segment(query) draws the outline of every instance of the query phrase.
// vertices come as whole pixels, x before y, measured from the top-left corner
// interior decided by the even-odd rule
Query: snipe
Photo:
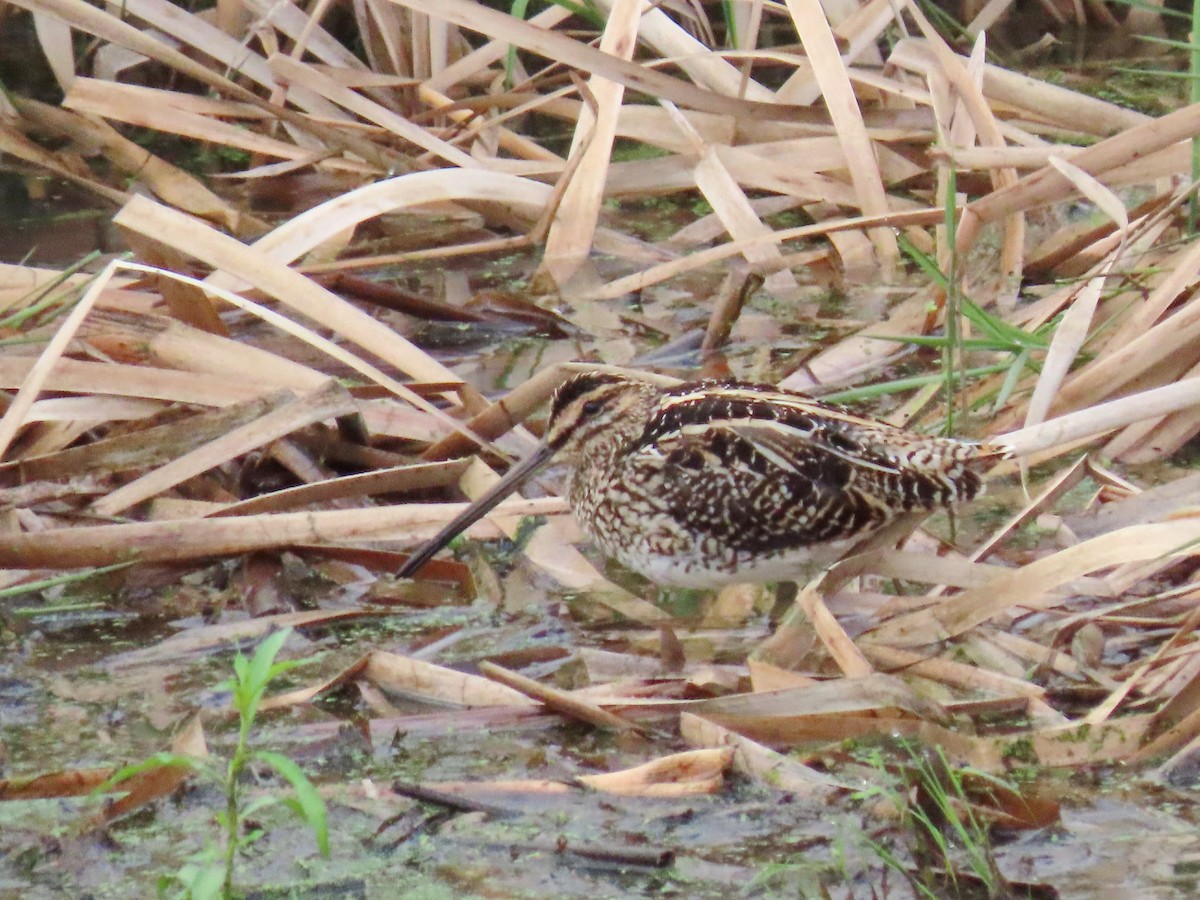
[[[731,381],[686,383],[667,389],[623,375],[592,371],[573,376],[554,395],[546,435],[538,449],[409,558],[399,575],[412,575],[457,534],[487,513],[556,453],[573,465],[567,499],[580,526],[609,557],[663,585],[693,587],[794,578],[816,546],[864,536],[901,512],[932,509],[979,496],[984,485],[975,465],[1006,455],[1005,447],[923,436],[772,386]]]

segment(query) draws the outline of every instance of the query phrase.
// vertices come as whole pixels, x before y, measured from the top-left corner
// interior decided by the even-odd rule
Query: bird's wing
[[[796,394],[772,391],[759,386],[719,385],[695,391],[666,395],[639,440],[637,449],[648,448],[683,435],[701,441],[717,430],[733,431],[758,448],[769,461],[786,471],[824,454],[850,463],[895,473],[899,468],[880,444],[871,439],[873,427],[879,424]]]
[[[680,433],[700,438],[714,427],[732,429],[759,447],[768,458],[785,468],[816,455],[828,455],[864,469],[897,475],[919,471],[935,475],[967,464],[1009,455],[1008,447],[920,435],[796,393],[776,390],[766,385],[731,383],[667,392],[638,443],[645,447]]]
[[[655,474],[656,500],[686,531],[714,539],[719,545],[752,554],[785,551],[857,535],[885,522],[896,511],[848,460],[822,451],[817,445],[780,440],[769,422],[765,428],[714,422],[704,429],[679,428],[625,458],[633,474],[641,467]]]

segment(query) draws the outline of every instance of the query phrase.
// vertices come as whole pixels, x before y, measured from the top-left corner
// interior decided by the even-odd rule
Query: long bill
[[[543,442],[527,457],[512,467],[503,478],[486,493],[471,504],[410,556],[396,574],[400,577],[409,577],[415,574],[437,553],[459,534],[491,511],[502,501],[521,486],[523,482],[550,459],[555,450]]]

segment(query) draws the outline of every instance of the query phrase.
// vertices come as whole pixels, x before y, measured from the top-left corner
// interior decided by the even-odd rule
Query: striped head
[[[545,438],[548,446],[569,460],[581,455],[614,450],[639,436],[645,428],[647,419],[662,390],[649,383],[620,375],[604,372],[585,372],[573,376],[558,389],[553,398]]]

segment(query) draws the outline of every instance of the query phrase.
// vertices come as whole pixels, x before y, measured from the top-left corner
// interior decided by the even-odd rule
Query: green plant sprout
[[[606,20],[591,0],[587,0],[577,3],[572,0],[552,0],[553,4],[563,8],[585,20],[595,27],[602,28]],[[517,52],[517,46],[510,44],[506,54],[504,83],[506,88],[511,88],[514,83],[514,74],[516,70]],[[523,21],[527,17],[530,0],[513,0],[510,9],[510,15]]]
[[[46,324],[70,310],[96,276],[89,277],[84,284],[66,288],[60,292],[56,290],[101,256],[100,251],[92,251],[65,269],[51,280],[30,292],[18,302],[8,306],[18,311],[0,319],[0,330],[19,330],[45,312],[50,310],[50,315],[41,324]]]
[[[737,30],[737,21],[735,11],[733,4],[733,0],[722,0],[720,7],[723,19],[726,29],[726,46],[730,48],[737,48],[739,45]]]
[[[1013,790],[1000,779],[975,769],[954,767],[940,747],[927,750],[905,741],[900,746],[909,754],[908,778],[900,781],[894,778],[880,748],[871,749],[866,761],[883,776],[878,783],[856,795],[858,799],[883,798],[899,812],[899,837],[912,864],[907,864],[894,849],[875,837],[864,837],[868,847],[887,868],[905,878],[916,896],[939,900],[951,897],[974,896],[979,885],[987,897],[1007,895],[1008,885],[995,860],[987,826],[975,815],[964,784],[967,776]],[[960,880],[963,863],[978,884],[969,888]]]
[[[238,738],[232,754],[223,766],[220,761],[164,752],[115,773],[97,792],[103,792],[141,773],[164,767],[186,768],[221,785],[226,806],[215,815],[224,835],[223,847],[211,843],[174,873],[159,879],[159,895],[164,897],[172,883],[177,883],[191,900],[230,900],[234,895],[234,875],[238,853],[250,847],[265,833],[260,829],[245,831],[244,824],[253,813],[282,802],[290,808],[311,828],[321,855],[328,857],[330,850],[325,804],[312,783],[294,761],[275,751],[250,749],[250,739],[259,707],[268,685],[280,675],[304,664],[309,660],[275,661],[292,629],[286,628],[267,636],[248,660],[239,650],[233,664],[234,676],[219,686],[231,688],[233,705],[239,716]],[[262,796],[242,805],[240,780],[248,765],[255,762],[267,764],[292,786],[293,797]]]
[[[873,386],[866,395],[862,389],[831,395],[829,399],[843,402],[908,389],[937,381],[945,383],[948,408],[953,409],[954,389],[966,379],[1001,372],[1007,372],[994,403],[998,407],[1006,403],[1024,371],[1040,372],[1040,363],[1034,354],[1043,354],[1048,348],[1059,319],[1053,319],[1031,332],[1014,325],[988,312],[961,292],[952,290],[955,280],[942,271],[935,260],[918,248],[904,236],[899,235],[900,248],[929,279],[947,292],[946,316],[947,326],[942,335],[875,335],[876,339],[899,342],[942,350],[942,369],[937,375],[921,376]],[[961,368],[962,354],[968,350],[1011,354],[1010,361],[969,368]],[[964,319],[980,337],[963,338],[961,325]],[[952,412],[946,425],[952,425]]]

